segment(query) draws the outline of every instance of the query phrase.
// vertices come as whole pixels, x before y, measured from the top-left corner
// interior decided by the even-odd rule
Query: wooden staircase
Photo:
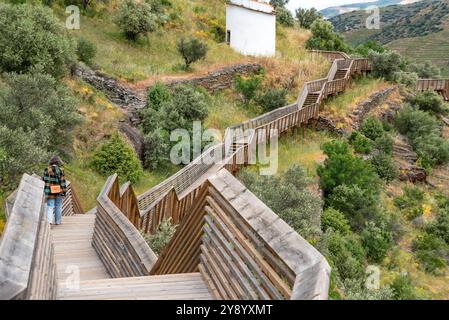
[[[213,298],[209,290],[200,273],[192,273],[188,274],[180,274],[156,276],[124,278],[84,281],[80,283],[79,289],[62,291],[58,295],[58,299],[67,300],[166,300],[212,300]]]
[[[304,105],[305,106],[311,105],[317,103],[317,102],[319,98],[320,93],[318,92],[312,92],[307,95]]]
[[[337,80],[345,78],[346,75],[348,71],[348,69],[338,69],[336,73],[333,79],[333,80]]]

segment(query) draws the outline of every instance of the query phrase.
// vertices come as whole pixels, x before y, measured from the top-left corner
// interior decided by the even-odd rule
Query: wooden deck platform
[[[55,254],[55,261],[57,266],[59,289],[64,290],[66,279],[72,281],[74,273],[79,269],[80,281],[83,281],[110,278],[103,264],[91,244],[92,240],[93,230],[96,216],[93,214],[87,214],[83,215],[76,215],[62,218],[62,224],[58,226],[52,226],[51,231]]]
[[[156,276],[125,278],[84,281],[82,281],[78,290],[66,290],[58,293],[58,299],[67,300],[210,300],[214,298],[211,294],[200,273],[191,273],[189,274],[181,274]]]

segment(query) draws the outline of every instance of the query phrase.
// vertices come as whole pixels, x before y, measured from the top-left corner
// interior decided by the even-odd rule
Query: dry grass
[[[279,140],[279,173],[283,172],[293,165],[298,164],[305,168],[310,176],[316,177],[316,168],[318,164],[323,162],[325,157],[321,149],[322,144],[332,139],[330,135],[325,132],[319,132],[310,130],[306,130],[305,138],[303,141],[302,139],[300,131],[297,143],[291,134],[291,136],[285,135]]]

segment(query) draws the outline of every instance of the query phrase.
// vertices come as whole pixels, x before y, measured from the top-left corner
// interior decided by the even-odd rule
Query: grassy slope
[[[422,62],[427,60],[431,61],[442,69],[442,75],[449,78],[449,18],[446,22],[444,31],[421,37],[401,39],[392,42],[387,45],[390,48],[396,50],[405,56]]]

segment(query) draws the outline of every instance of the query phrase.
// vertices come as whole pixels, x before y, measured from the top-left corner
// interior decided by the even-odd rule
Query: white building
[[[250,0],[228,0],[226,11],[226,24],[227,32],[226,39],[228,44],[237,51],[245,55],[258,56],[274,56],[276,49],[276,16],[275,9],[269,4],[269,0],[262,1]]]

